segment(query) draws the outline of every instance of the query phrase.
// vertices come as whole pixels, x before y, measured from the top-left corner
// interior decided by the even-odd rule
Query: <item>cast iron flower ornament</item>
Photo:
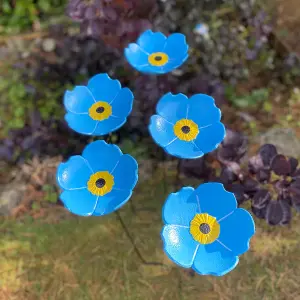
[[[79,133],[89,135],[104,135],[114,131],[121,127],[125,122],[132,109],[133,101],[133,95],[129,88],[122,88],[120,82],[112,79],[106,74],[98,74],[91,78],[88,82],[87,86],[76,86],[73,91],[66,91],[64,98],[64,105],[67,111],[65,118],[70,128]]]
[[[155,142],[171,155],[181,158],[191,159],[198,158],[209,152],[215,150],[225,137],[225,126],[220,122],[221,118],[221,111],[215,106],[215,102],[213,98],[204,94],[196,94],[189,98],[183,94],[174,95],[169,92],[160,99],[156,107],[157,114],[151,117],[149,128],[150,133]]]
[[[108,144],[102,140],[98,140],[87,145],[82,154],[70,157],[66,163],[62,163],[58,166],[57,175],[57,180],[59,185],[63,190],[60,197],[66,208],[74,214],[82,216],[99,216],[108,214],[118,209],[128,201],[137,182],[138,178],[138,165],[135,159],[131,156],[127,154],[122,154],[121,150],[115,145]]]
[[[179,192],[170,194],[166,201],[162,212],[165,225],[161,233],[164,245],[164,251],[171,260],[182,267],[187,268],[191,268],[200,275],[207,275],[222,276],[234,269],[237,265],[239,260],[238,256],[246,252],[249,248],[249,242],[255,231],[255,226],[252,216],[245,210],[241,208],[237,208],[237,203],[234,194],[227,192],[221,183],[208,183],[200,185],[195,191],[192,187],[184,187]]]
[[[238,263],[238,256],[249,250],[249,241],[255,231],[253,219],[246,210],[237,208],[237,203],[234,194],[227,192],[221,183],[208,183],[200,185],[195,191],[192,187],[184,187],[178,192],[169,195],[163,208],[163,217],[165,225],[161,233],[166,254],[175,263],[186,268],[192,267],[198,274],[222,276],[232,270]],[[68,161],[59,165],[57,171],[57,181],[63,191],[60,197],[66,208],[74,214],[82,216],[101,216],[114,212],[125,204],[131,196],[138,179],[138,164],[132,156],[123,153],[116,145],[108,144],[102,139],[88,144],[81,155],[72,156]],[[170,154],[182,158],[198,158],[216,149],[225,137],[225,128],[221,121],[221,112],[215,105],[214,98],[203,94],[197,94],[188,99],[183,93],[175,95],[168,93],[159,100],[156,108],[157,114],[151,117],[149,130],[155,142]],[[66,91],[64,98],[64,104],[67,111],[65,118],[70,128],[80,133],[90,135],[104,135],[116,130],[124,124],[132,109],[133,93],[127,88],[122,88],[119,80],[113,80],[106,74],[98,74],[90,79],[87,86],[78,86],[72,91]],[[136,43],[130,44],[125,50],[125,55],[129,63],[140,72],[159,74],[167,73],[180,66],[188,58],[188,47],[183,34],[176,33],[166,37],[160,32],[154,33],[149,29],[141,35]]]
[[[173,33],[167,37],[160,32],[152,32],[151,30],[147,30],[138,38],[137,43],[131,43],[125,50],[125,55],[129,64],[139,71],[144,73],[161,74],[167,73],[181,66],[185,62],[188,57],[188,46],[184,35],[180,33]]]

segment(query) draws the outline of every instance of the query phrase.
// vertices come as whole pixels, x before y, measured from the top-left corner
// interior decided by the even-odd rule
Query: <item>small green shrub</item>
[[[41,82],[29,78],[23,79],[23,71],[15,69],[11,69],[6,71],[6,76],[0,76],[0,119],[3,120],[2,128],[4,135],[11,129],[23,128],[29,118],[31,112],[35,110],[39,112],[43,120],[54,119],[60,120],[63,114],[62,99],[63,94],[67,86],[58,82],[52,82],[47,85]]]
[[[248,94],[241,96],[237,96],[235,92],[233,87],[229,86],[226,89],[226,93],[228,98],[234,106],[238,107],[239,108],[252,108],[257,106],[258,104],[266,102],[269,98],[269,92],[268,88],[255,89]]]
[[[0,4],[0,33],[8,34],[17,33],[23,30],[27,29],[31,27],[35,21],[41,21],[47,14],[51,13],[51,15],[58,13],[63,14],[64,7],[66,2],[65,0],[20,0],[16,1],[6,0],[2,0]]]

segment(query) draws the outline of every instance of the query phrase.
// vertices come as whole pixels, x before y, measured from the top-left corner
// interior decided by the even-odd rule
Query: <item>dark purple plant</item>
[[[67,9],[67,14],[75,21],[80,22],[82,31],[89,36],[104,40],[108,43],[118,48],[124,47],[130,40],[134,40],[138,36],[140,32],[151,27],[150,20],[157,8],[155,0],[150,0],[143,2],[136,0],[93,0],[89,1],[83,0],[70,0]]]
[[[251,202],[251,210],[258,218],[265,219],[269,225],[285,225],[290,223],[292,215],[291,208],[293,207],[300,212],[300,168],[298,168],[298,159],[291,157],[287,157],[278,153],[276,147],[270,144],[266,144],[261,147],[256,155],[247,158],[247,139],[242,135],[227,129],[227,136],[213,157],[221,166],[221,172],[214,180],[222,182],[227,189],[235,194],[239,205],[248,200]],[[184,165],[183,172],[188,176],[192,176],[207,181],[207,174],[211,174],[212,167],[207,158],[201,158],[200,160]]]

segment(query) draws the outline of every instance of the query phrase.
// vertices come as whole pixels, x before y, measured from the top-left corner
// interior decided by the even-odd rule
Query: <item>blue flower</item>
[[[237,203],[234,194],[227,192],[221,183],[207,183],[201,185],[195,190],[191,187],[184,187],[179,192],[170,194],[166,201],[162,212],[165,225],[161,234],[164,245],[164,251],[171,260],[177,264],[185,268],[191,268],[196,272],[202,275],[209,275],[222,276],[234,269],[237,265],[239,260],[238,256],[246,252],[249,248],[250,238],[255,234],[255,225],[252,216],[245,210],[241,208],[237,208]]]
[[[225,137],[225,126],[220,122],[221,118],[221,112],[216,106],[213,98],[204,94],[197,94],[188,99],[184,94],[179,94],[175,95],[168,93],[160,99],[156,107],[157,115],[152,116],[150,121],[149,130],[152,137],[157,144],[164,148],[166,152],[174,156],[191,159],[200,157],[207,153],[215,150]]]
[[[132,109],[133,101],[133,95],[129,88],[122,88],[120,82],[117,80],[113,80],[106,74],[99,74],[92,77],[89,81],[87,86],[76,86],[73,91],[66,91],[64,98],[64,105],[67,111],[65,118],[70,128],[79,133],[89,135],[104,135],[116,130],[122,126],[125,122]]]
[[[146,73],[162,74],[167,73],[177,68],[183,64],[188,57],[188,46],[184,35],[179,33],[172,34],[167,37],[160,32],[153,33],[151,30],[146,30],[139,38],[136,43],[129,44],[125,51],[125,55],[129,63],[136,69],[141,72]]]
[[[92,215],[97,216],[109,214],[124,205],[132,195],[132,191],[136,184],[138,179],[138,165],[135,159],[128,154],[124,155],[119,148],[115,145],[108,144],[102,140],[98,140],[87,145],[81,155],[72,156],[66,163],[62,163],[58,166],[57,175],[57,181],[63,191],[60,197],[67,209],[77,215],[84,216],[88,216]]]

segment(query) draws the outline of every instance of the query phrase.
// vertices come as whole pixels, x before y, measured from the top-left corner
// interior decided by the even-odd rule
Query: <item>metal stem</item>
[[[166,265],[160,262],[150,262],[146,261],[140,251],[136,245],[134,241],[134,239],[130,233],[119,212],[117,210],[115,213],[117,217],[117,218],[126,234],[127,237],[131,243],[133,247],[135,252],[143,264],[148,265],[165,266],[167,266]]]

